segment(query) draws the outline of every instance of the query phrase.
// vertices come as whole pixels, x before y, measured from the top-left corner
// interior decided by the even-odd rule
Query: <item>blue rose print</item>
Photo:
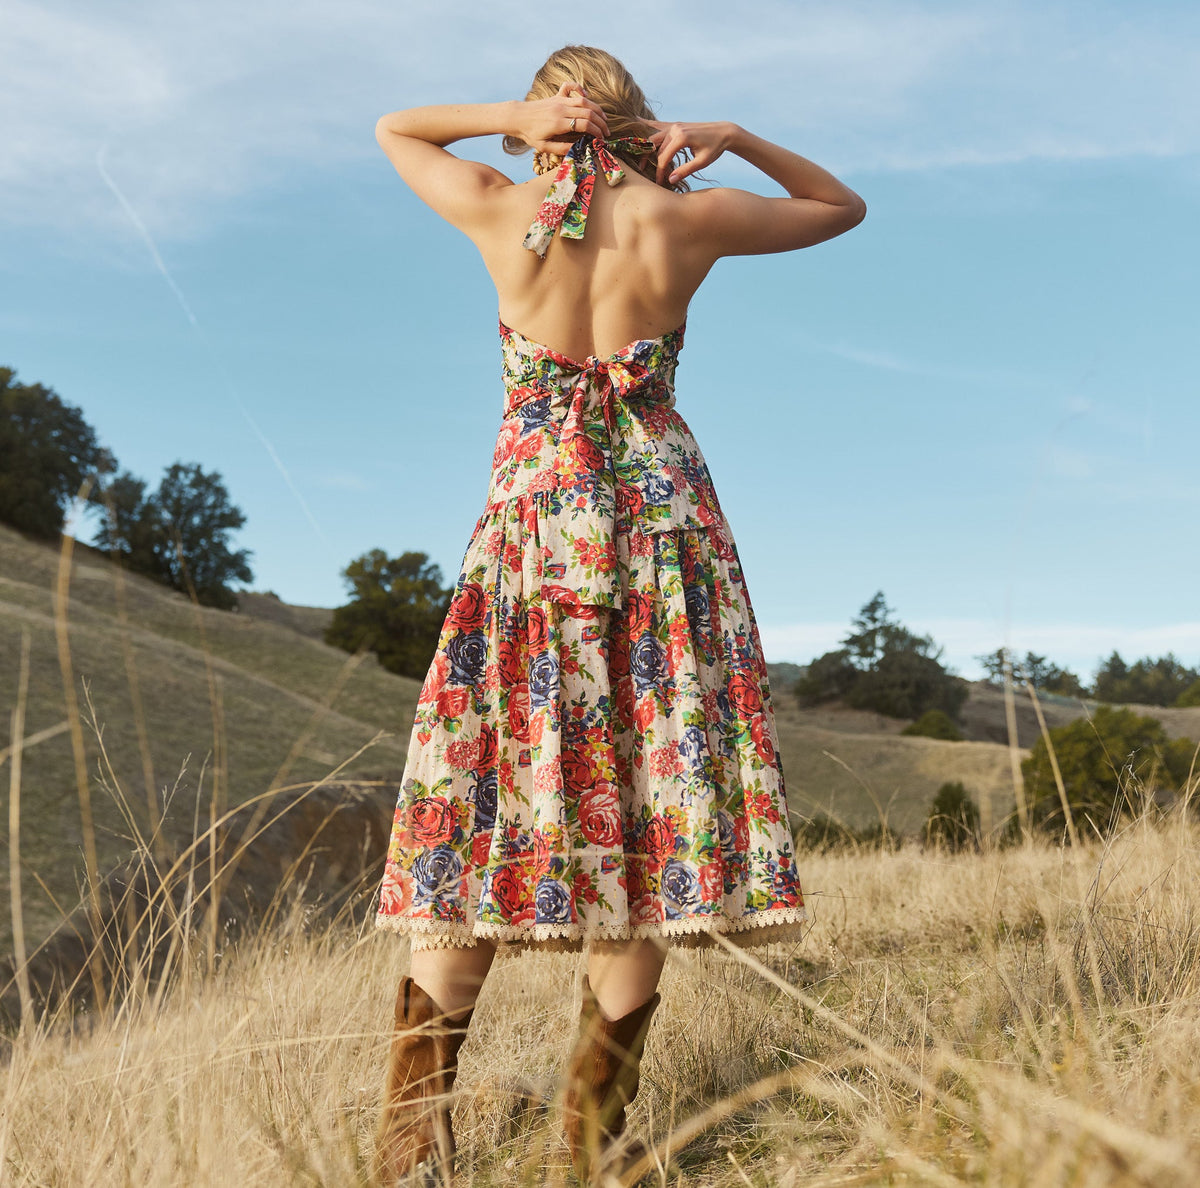
[[[664,898],[682,910],[692,909],[697,906],[701,899],[698,877],[694,869],[688,864],[678,859],[668,859],[663,869],[661,886]]]
[[[538,883],[535,893],[536,923],[560,923],[569,921],[571,917],[571,898],[569,892],[561,883],[549,878],[541,878]]]
[[[423,902],[436,901],[439,897],[456,895],[463,868],[461,857],[449,845],[439,845],[419,854],[413,863],[411,871],[416,886],[413,899]]]
[[[477,630],[458,634],[451,638],[446,646],[446,654],[450,662],[450,681],[455,684],[464,685],[473,685],[481,679],[487,660],[487,648],[486,639],[482,631]]]
[[[557,657],[550,652],[542,652],[530,661],[528,672],[528,680],[531,706],[538,707],[549,704],[557,699],[558,689],[559,665]]]

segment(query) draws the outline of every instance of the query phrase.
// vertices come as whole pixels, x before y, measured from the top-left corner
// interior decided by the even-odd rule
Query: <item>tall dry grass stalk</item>
[[[98,894],[100,876],[85,747],[70,648],[69,627],[69,595],[74,537],[63,531],[55,594],[55,630],[74,764],[85,866],[86,892],[94,939],[99,937],[101,908]],[[97,949],[97,955],[90,964],[93,992],[98,1003],[103,1003],[106,995],[106,980]],[[77,497],[80,503],[86,500],[91,484],[91,478],[85,480]]]
[[[8,821],[10,902],[15,971],[20,1003],[20,1027],[25,1031],[32,1021],[33,1008],[27,969],[22,894],[20,836],[20,812],[21,772],[29,675],[31,636],[27,628],[22,628],[16,703],[11,715],[10,738],[10,768]]]

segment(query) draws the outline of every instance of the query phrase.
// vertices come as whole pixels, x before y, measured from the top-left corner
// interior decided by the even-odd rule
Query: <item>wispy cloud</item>
[[[0,221],[75,229],[116,224],[122,216],[94,168],[95,144],[109,142],[107,162],[157,235],[200,234],[228,203],[302,172],[338,169],[376,154],[370,128],[381,111],[414,103],[468,98],[495,99],[520,93],[540,56],[563,40],[593,41],[621,54],[661,103],[663,112],[689,118],[739,118],[845,171],[1006,165],[1032,158],[1078,160],[1132,154],[1179,154],[1200,148],[1200,127],[1191,116],[1200,104],[1200,13],[1180,6],[1097,4],[967,6],[928,2],[686,4],[679,0],[653,5],[653,29],[671,32],[668,40],[647,31],[647,5],[620,0],[547,23],[543,6],[524,0],[476,7],[416,0],[397,5],[350,0],[335,6],[310,0],[214,0],[202,6],[169,0],[149,6],[120,1],[100,6],[42,0],[8,0],[0,30],[0,110],[5,111],[0,165]]]

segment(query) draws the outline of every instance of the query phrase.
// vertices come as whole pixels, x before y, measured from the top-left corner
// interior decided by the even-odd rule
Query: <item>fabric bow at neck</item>
[[[602,174],[609,185],[614,186],[624,180],[625,173],[615,153],[623,153],[637,160],[652,156],[656,151],[651,141],[637,137],[620,138],[609,140],[583,135],[569,149],[553,177],[551,185],[523,242],[523,247],[535,251],[542,259],[556,232],[567,239],[582,239],[597,174]]]

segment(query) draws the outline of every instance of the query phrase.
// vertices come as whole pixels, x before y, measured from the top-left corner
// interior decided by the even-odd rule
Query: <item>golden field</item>
[[[1200,998],[1200,834],[1178,815],[1163,822],[1138,821],[1107,845],[1064,850],[1041,845],[956,856],[915,849],[806,856],[802,867],[815,920],[797,948],[672,952],[631,1124],[639,1135],[659,1141],[641,1183],[690,1185],[1194,1185],[1200,1178]],[[341,922],[312,928],[297,909],[282,928],[227,952],[212,975],[197,957],[183,959],[177,984],[159,1001],[153,987],[136,989],[105,1018],[72,1034],[26,1031],[5,1058],[0,1158],[5,1184],[365,1185],[396,980],[407,964],[404,942]],[[498,962],[484,988],[462,1059],[455,1108],[462,1184],[566,1184],[568,1175],[554,1108],[556,1077],[571,1036],[581,960],[569,954],[529,954]]]

